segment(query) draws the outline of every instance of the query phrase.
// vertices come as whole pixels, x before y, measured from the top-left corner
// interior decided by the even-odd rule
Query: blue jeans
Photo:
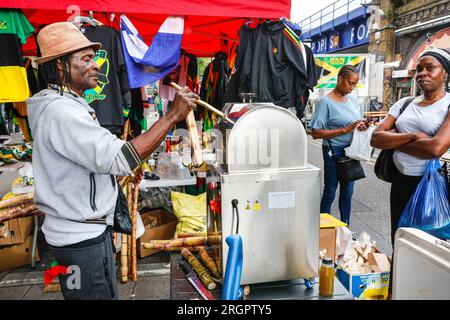
[[[322,146],[323,157],[324,161],[324,191],[321,199],[320,212],[323,213],[331,213],[331,207],[334,200],[338,184],[340,185],[339,206],[340,216],[340,220],[349,225],[350,221],[351,203],[354,187],[354,181],[350,182],[342,183],[339,182],[337,176],[337,171],[336,166],[332,157],[329,146]],[[334,154],[339,157],[345,155],[344,147],[333,146]]]

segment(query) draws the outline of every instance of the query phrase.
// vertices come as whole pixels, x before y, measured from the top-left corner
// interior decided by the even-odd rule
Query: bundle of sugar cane
[[[19,195],[15,197],[5,200],[1,200],[0,203],[0,209],[1,209],[14,206],[28,202],[32,202],[34,199],[34,193],[26,193],[28,194]]]
[[[41,213],[37,208],[35,204],[29,204],[23,207],[22,205],[15,207],[13,207],[2,212],[0,212],[0,223],[13,219],[20,218],[37,215],[41,214]]]
[[[207,268],[211,271],[212,275],[216,278],[220,278],[220,275],[216,264],[215,261],[209,254],[206,250],[203,249],[199,251],[199,255],[201,260]]]
[[[191,265],[198,275],[203,284],[210,290],[212,290],[216,288],[216,284],[211,276],[206,269],[201,263],[200,261],[196,259],[194,255],[187,249],[183,248],[181,252],[181,254],[188,262]]]
[[[138,203],[139,189],[138,184],[137,182],[134,186],[133,199],[133,205],[131,215],[132,213],[132,223],[131,246],[131,280],[133,281],[137,281],[137,262],[136,239],[136,231],[137,209]]]

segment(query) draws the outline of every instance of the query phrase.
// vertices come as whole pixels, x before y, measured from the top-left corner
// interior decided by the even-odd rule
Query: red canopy
[[[106,25],[119,29],[120,14],[126,14],[144,39],[147,44],[151,42],[158,29],[168,15],[180,15],[185,17],[185,31],[183,37],[182,47],[187,51],[202,56],[210,56],[224,48],[224,41],[228,41],[228,46],[238,39],[238,32],[243,23],[249,19],[260,18],[267,18],[290,17],[290,0],[178,0],[174,1],[162,0],[157,1],[139,0],[48,0],[44,1],[22,0],[1,0],[0,7],[6,8],[21,8],[32,25],[38,28],[54,22],[70,20],[72,15],[87,15],[88,11],[93,11],[93,17]],[[25,55],[36,55],[36,46],[34,38],[30,37],[23,49]],[[116,17],[111,19],[112,12]]]

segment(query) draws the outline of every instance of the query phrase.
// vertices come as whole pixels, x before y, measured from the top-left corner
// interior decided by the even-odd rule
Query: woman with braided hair
[[[324,163],[324,189],[321,201],[320,213],[330,213],[332,204],[334,200],[338,184],[340,185],[339,206],[341,220],[349,225],[350,222],[351,202],[355,181],[347,182],[338,181],[336,165],[333,159],[333,152],[336,157],[340,157],[345,155],[345,148],[350,145],[353,137],[353,130],[356,128],[363,131],[369,127],[370,123],[363,120],[363,112],[358,103],[356,97],[350,95],[356,85],[359,81],[359,73],[354,66],[346,65],[340,69],[338,76],[338,81],[336,86],[330,93],[318,100],[316,109],[310,124],[312,131],[312,137],[315,139],[323,139],[322,148]]]

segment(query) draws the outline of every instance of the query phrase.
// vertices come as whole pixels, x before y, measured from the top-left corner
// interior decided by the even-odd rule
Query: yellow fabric
[[[320,228],[334,228],[342,226],[348,226],[345,223],[337,219],[329,214],[323,213],[321,213],[320,216]]]
[[[13,194],[15,193],[9,192],[3,196],[2,200],[7,200],[15,197],[18,195]]]
[[[25,101],[29,96],[29,89],[26,71],[25,67],[15,66],[0,66],[0,103],[11,102],[18,102]]]
[[[178,223],[176,229],[176,234],[183,233],[206,233],[206,218],[207,214],[206,205],[206,193],[203,193],[197,196],[194,196],[183,193],[175,192],[171,192],[171,197],[174,213],[178,219]]]

